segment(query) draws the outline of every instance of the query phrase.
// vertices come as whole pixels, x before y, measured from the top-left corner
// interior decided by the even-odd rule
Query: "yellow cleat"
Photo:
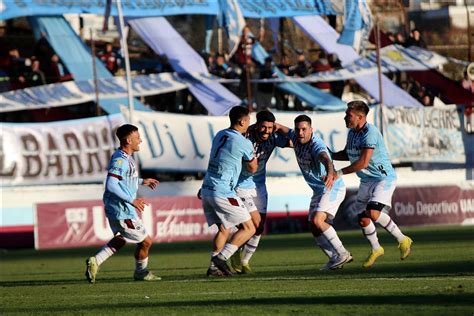
[[[230,265],[233,270],[237,273],[242,273],[241,254],[241,252],[239,248],[231,257],[230,260]]]
[[[241,273],[244,274],[251,274],[252,272],[252,270],[249,264],[242,264],[242,269]]]
[[[412,239],[406,236],[399,244],[398,248],[400,249],[400,259],[403,260],[407,258],[410,255],[411,251],[411,246],[413,242]]]
[[[365,268],[369,268],[374,264],[378,257],[383,256],[384,254],[384,249],[381,247],[377,249],[371,251],[365,262],[364,262],[362,266]]]
[[[134,276],[134,280],[137,281],[157,281],[161,280],[161,277],[155,275],[151,272],[147,270],[143,270],[145,271],[139,272],[135,271]]]
[[[96,277],[97,274],[99,269],[99,265],[98,265],[95,257],[91,257],[86,260],[86,270],[85,275],[89,283],[95,283]]]

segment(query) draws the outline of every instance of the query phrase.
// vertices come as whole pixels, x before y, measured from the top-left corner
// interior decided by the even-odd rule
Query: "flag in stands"
[[[112,0],[107,0],[106,2],[104,16],[102,31],[104,34],[107,30],[108,32],[108,21],[110,16],[111,10],[111,8]]]
[[[228,35],[229,41],[229,56],[232,56],[236,51],[238,47],[240,40],[243,28],[245,27],[246,23],[239,6],[236,0],[219,0],[219,9],[220,7],[219,19],[220,25],[224,27]]]
[[[358,52],[363,51],[372,27],[372,16],[368,5],[365,0],[345,0],[344,13],[344,26],[340,37],[338,43],[352,46]],[[332,1],[339,2],[338,0],[334,0]]]

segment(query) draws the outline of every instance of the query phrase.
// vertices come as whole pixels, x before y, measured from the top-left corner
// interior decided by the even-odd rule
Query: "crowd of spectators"
[[[17,47],[13,46],[5,40],[5,28],[0,27],[0,92],[19,89],[70,80],[72,79],[58,57],[50,46],[43,34],[34,46],[32,55],[24,56]]]

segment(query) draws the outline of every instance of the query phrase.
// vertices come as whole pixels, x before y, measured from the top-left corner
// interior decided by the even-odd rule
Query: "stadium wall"
[[[15,188],[4,188],[3,192],[0,231],[0,248],[33,247],[36,235],[36,247],[41,248],[67,248],[77,246],[89,246],[101,244],[110,237],[103,213],[101,198],[103,185],[71,185]],[[464,180],[466,170],[446,170],[433,172],[413,171],[407,168],[397,169],[399,177],[398,187],[394,195],[391,216],[401,225],[452,224],[474,224],[474,182]],[[199,201],[195,195],[202,181],[162,183],[155,192],[143,187],[139,192],[150,201],[151,206],[145,213],[145,221],[156,242],[166,242],[187,240],[210,239],[214,231],[206,229],[205,221]],[[301,232],[307,229],[306,218],[311,192],[302,177],[268,178],[269,199],[267,233],[278,233]],[[340,229],[356,228],[356,211],[352,209],[359,180],[354,176],[345,176],[348,193],[334,224]]]

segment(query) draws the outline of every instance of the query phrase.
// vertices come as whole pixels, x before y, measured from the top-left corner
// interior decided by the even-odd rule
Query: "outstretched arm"
[[[145,178],[147,179],[143,179],[142,185],[150,187],[150,189],[154,190],[160,183],[158,180],[151,178]]]
[[[346,150],[346,148],[343,149],[343,150],[336,152],[332,152],[331,150],[331,155],[333,159],[333,160],[344,161],[348,161],[349,159]]]

